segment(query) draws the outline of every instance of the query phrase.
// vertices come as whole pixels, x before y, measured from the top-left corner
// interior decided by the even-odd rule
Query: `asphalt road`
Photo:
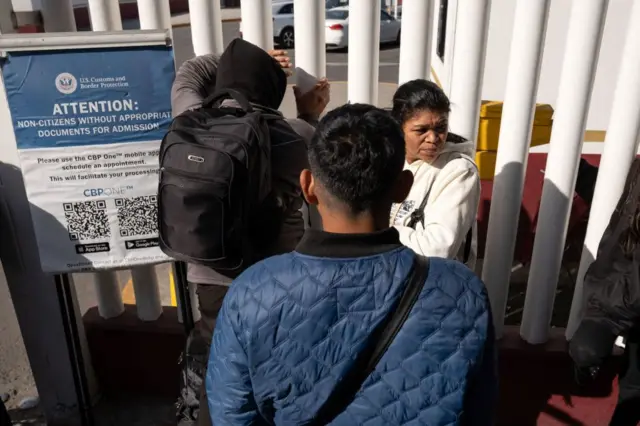
[[[0,268],[0,394],[7,392],[12,396],[7,405],[14,408],[23,397],[36,395],[36,391],[22,339],[4,275]],[[380,54],[380,82],[396,83],[398,76],[399,49],[394,46],[382,46]],[[96,305],[96,297],[91,274],[75,274],[74,277],[81,314],[91,307]],[[346,51],[335,52],[331,51],[327,53],[327,77],[334,82],[347,80],[348,55]],[[194,56],[191,40],[191,32],[189,27],[174,28],[174,45],[177,65]],[[165,305],[169,298],[168,266],[164,265],[156,268]],[[224,42],[227,44],[238,35],[239,23],[223,23]],[[131,292],[128,272],[118,272],[118,279],[126,301],[126,294]],[[136,29],[138,22],[125,22],[125,29]],[[295,64],[295,50],[290,50],[290,55]]]

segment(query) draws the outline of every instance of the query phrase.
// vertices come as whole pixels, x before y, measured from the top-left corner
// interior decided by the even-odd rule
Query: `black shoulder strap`
[[[424,210],[427,204],[430,193],[430,188],[426,194],[418,208],[411,213],[409,222],[408,222],[407,226],[416,229],[418,222],[424,226]],[[469,260],[471,253],[473,232],[472,234],[473,226],[467,233],[465,238],[465,242],[463,258],[462,262],[465,263]]]
[[[370,336],[363,351],[359,353],[351,369],[343,376],[325,402],[320,408],[308,426],[324,426],[334,420],[353,400],[364,382],[373,371],[403,325],[408,317],[423,288],[426,279],[428,275],[429,265],[428,258],[416,254],[414,264],[407,278],[407,283],[397,305],[393,307],[382,322],[376,328]]]
[[[473,230],[473,224],[466,236],[462,263],[467,263],[469,260],[471,253],[472,246]]]
[[[424,210],[427,204],[431,189],[431,186],[430,186],[418,208],[411,213],[409,222],[408,222],[407,226],[415,229],[418,223],[423,224],[424,227]]]

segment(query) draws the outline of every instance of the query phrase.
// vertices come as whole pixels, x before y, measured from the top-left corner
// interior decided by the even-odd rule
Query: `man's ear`
[[[395,203],[401,203],[405,201],[410,191],[413,184],[414,178],[413,173],[409,170],[403,170],[397,179],[394,187],[392,191],[392,201]]]
[[[300,185],[305,199],[309,204],[314,205],[318,205],[318,199],[315,192],[315,183],[314,178],[310,170],[305,169],[301,172],[300,179]]]

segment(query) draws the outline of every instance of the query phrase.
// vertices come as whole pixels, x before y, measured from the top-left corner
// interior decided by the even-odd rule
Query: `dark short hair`
[[[399,125],[388,112],[370,105],[362,104],[347,104],[329,112],[319,123],[309,148],[309,160],[312,173],[320,182],[329,195],[344,204],[355,214],[370,210],[375,203],[387,196],[404,166],[405,148],[402,131]]]
[[[403,124],[416,113],[420,111],[428,110],[441,113],[450,113],[450,101],[442,89],[436,84],[430,81],[422,79],[416,79],[403,84],[398,88],[393,97],[393,108],[392,113],[395,119]]]

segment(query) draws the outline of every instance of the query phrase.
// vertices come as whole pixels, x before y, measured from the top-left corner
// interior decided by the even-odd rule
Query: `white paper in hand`
[[[295,73],[295,83],[299,90],[302,95],[303,95],[310,91],[315,87],[319,80],[318,78],[310,74],[303,69],[296,66]]]

